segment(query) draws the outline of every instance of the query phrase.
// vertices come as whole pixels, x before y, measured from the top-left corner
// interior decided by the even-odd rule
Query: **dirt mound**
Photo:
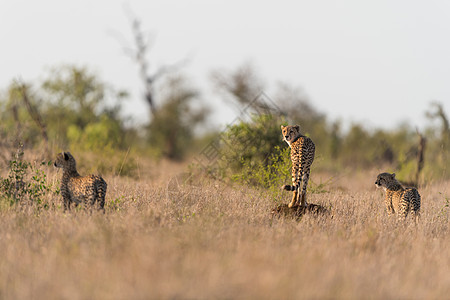
[[[329,210],[324,207],[320,205],[310,203],[305,207],[301,207],[300,204],[289,208],[287,204],[281,204],[276,206],[271,212],[273,217],[289,217],[299,219],[304,215],[308,213],[315,215],[329,215]]]

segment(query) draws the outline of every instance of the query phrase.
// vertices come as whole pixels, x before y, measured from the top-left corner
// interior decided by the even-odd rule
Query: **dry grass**
[[[331,209],[333,215],[306,215],[298,222],[292,218],[271,218],[271,210],[276,204],[261,191],[249,191],[245,188],[231,188],[215,181],[195,179],[184,185],[181,176],[168,181],[165,171],[153,175],[151,181],[142,178],[138,180],[104,176],[108,182],[106,214],[88,214],[80,211],[63,214],[60,209],[39,211],[34,207],[3,207],[0,211],[0,299],[80,299],[223,298],[287,299],[292,298],[399,299],[444,299],[450,296],[450,255],[449,208],[445,208],[445,195],[450,196],[449,182],[438,182],[420,189],[423,201],[421,222],[417,227],[411,222],[405,225],[398,224],[384,213],[382,194],[372,186],[376,172],[355,176],[356,184],[347,175],[326,188],[332,192],[310,195],[309,200]],[[50,169],[49,179],[56,181],[58,174]],[[286,203],[290,197],[286,191],[280,195]],[[60,199],[53,196],[50,200],[59,205]],[[173,166],[158,166],[159,171]]]

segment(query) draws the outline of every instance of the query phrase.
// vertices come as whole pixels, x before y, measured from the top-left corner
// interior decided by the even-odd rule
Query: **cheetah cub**
[[[396,213],[400,219],[405,219],[410,211],[414,214],[416,223],[420,217],[420,213],[421,197],[416,188],[405,188],[399,183],[395,177],[395,173],[382,173],[377,176],[375,184],[378,188],[382,187],[386,191],[385,200],[386,207],[389,215]]]
[[[70,208],[71,203],[73,203],[77,206],[82,203],[85,209],[89,206],[92,207],[96,205],[98,210],[102,210],[104,212],[105,197],[107,188],[107,184],[102,177],[94,175],[82,176],[77,172],[75,158],[68,152],[62,152],[57,155],[54,164],[55,167],[64,169],[63,170],[62,180],[60,188],[64,204],[64,211]]]
[[[288,191],[293,191],[293,196],[291,201],[287,207],[292,207],[299,204],[303,207],[307,207],[306,197],[306,193],[308,181],[309,180],[311,164],[313,163],[315,154],[315,145],[311,139],[301,134],[299,125],[285,126],[281,125],[282,134],[284,139],[291,149],[292,173],[292,185],[285,185],[281,188]],[[301,195],[299,192],[301,187]]]

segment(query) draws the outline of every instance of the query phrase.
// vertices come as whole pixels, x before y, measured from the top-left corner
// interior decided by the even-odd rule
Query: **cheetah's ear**
[[[69,160],[69,155],[67,155],[71,153],[66,152],[68,153],[64,152],[63,151],[64,158],[66,161]]]
[[[392,178],[395,179],[395,175],[397,174],[393,173],[392,174]]]
[[[298,131],[300,131],[300,126],[298,125],[294,125],[296,126],[292,126]]]
[[[281,125],[281,126],[282,131],[285,127],[286,126]]]

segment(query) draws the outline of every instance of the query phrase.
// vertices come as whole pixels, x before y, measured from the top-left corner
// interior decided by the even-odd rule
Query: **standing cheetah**
[[[73,156],[68,152],[64,152],[58,154],[54,163],[54,167],[62,168],[63,172],[61,186],[61,192],[64,204],[64,212],[68,209],[70,210],[70,206],[72,202],[77,206],[78,204],[83,203],[85,209],[89,206],[93,207],[95,204],[99,210],[104,210],[105,198],[107,187],[105,180],[102,177],[93,175],[84,176],[80,176],[76,168],[76,162]]]
[[[307,207],[306,196],[306,191],[310,173],[310,168],[315,156],[315,145],[311,139],[301,134],[299,125],[287,126],[280,125],[281,127],[283,138],[291,148],[292,174],[292,185],[284,185],[282,189],[289,191],[294,191],[291,203],[287,206],[292,207],[299,204],[303,207]],[[300,196],[299,191],[300,187],[302,188],[300,202],[299,200]]]
[[[396,213],[400,219],[406,219],[410,210],[415,216],[415,221],[417,222],[420,216],[420,212],[421,198],[416,188],[405,188],[399,183],[395,177],[395,173],[382,173],[377,176],[375,184],[378,188],[383,187],[386,193],[385,200],[386,208],[389,215]]]

